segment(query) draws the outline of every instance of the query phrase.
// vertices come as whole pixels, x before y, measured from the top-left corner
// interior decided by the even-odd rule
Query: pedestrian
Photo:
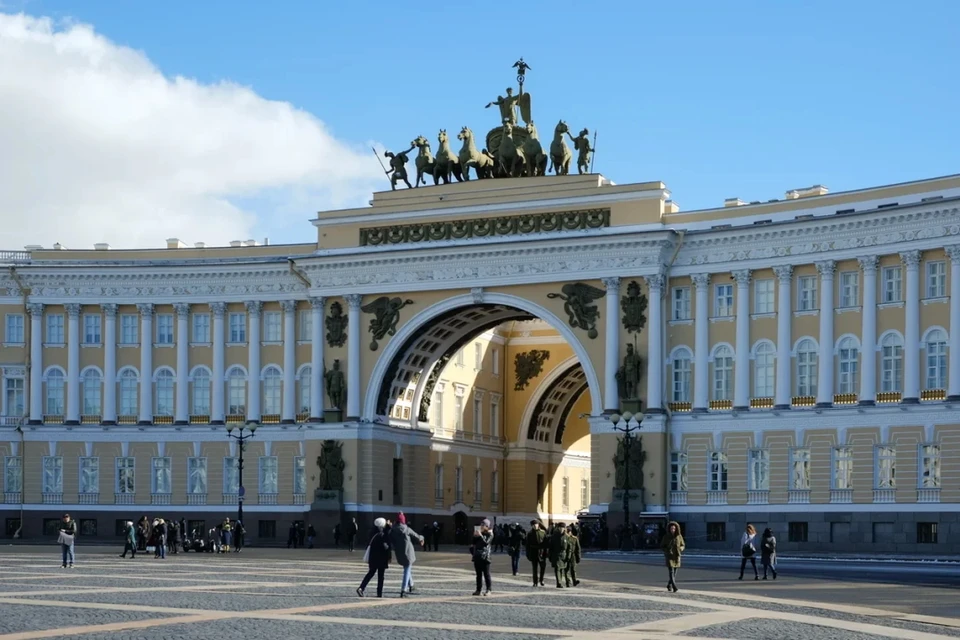
[[[365,554],[365,559],[368,564],[368,571],[356,592],[359,597],[364,597],[365,589],[376,573],[377,579],[377,598],[382,597],[385,572],[389,565],[391,554],[391,548],[388,540],[383,532],[386,522],[383,518],[378,518],[373,522],[377,531],[372,538]]]
[[[748,560],[753,568],[755,576],[755,580],[759,580],[759,574],[756,563],[756,530],[752,524],[747,524],[744,533],[741,538],[741,562],[739,580],[742,580],[745,568]]]
[[[306,533],[307,537],[308,548],[313,549],[314,547],[314,543],[316,535],[316,531],[312,524],[308,524],[307,531]]]
[[[544,578],[546,563],[546,555],[547,551],[546,540],[546,533],[538,520],[531,520],[531,529],[526,538],[526,549],[527,559],[532,563],[533,579],[533,587],[544,586]]]
[[[347,529],[347,540],[349,551],[353,553],[355,546],[355,540],[357,535],[359,531],[359,527],[354,516],[354,518],[351,518],[351,523],[348,524]]]
[[[291,548],[291,545],[295,550],[297,547],[298,535],[296,523],[294,523],[289,526],[288,532],[287,549]]]
[[[490,520],[484,519],[479,526],[475,527],[472,545],[470,549],[476,574],[476,590],[473,595],[481,596],[481,590],[485,585],[484,597],[492,592],[492,582],[490,570],[491,564],[490,558],[493,541],[493,533],[490,528]]]
[[[405,516],[402,512],[397,515],[397,523],[389,530],[389,541],[395,555],[396,561],[403,569],[401,584],[401,598],[414,591],[414,586],[412,572],[412,566],[416,561],[416,555],[415,542],[422,547],[425,539],[412,528],[407,526]]]
[[[524,532],[517,522],[509,525],[508,552],[511,558],[511,566],[513,576],[517,576],[519,572],[519,562],[523,544],[524,536]]]
[[[567,587],[571,586],[571,580],[574,587],[578,586],[580,582],[577,577],[576,566],[580,563],[582,558],[581,545],[579,537],[579,530],[577,524],[571,524],[567,531],[570,547],[570,553],[568,563],[568,578]]]
[[[156,536],[155,549],[155,558],[166,559],[167,543],[168,530],[166,522],[162,518],[158,520],[154,530]]]
[[[334,543],[336,548],[339,548],[340,544],[341,536],[341,527],[340,523],[337,523],[333,530]]]
[[[127,521],[125,524],[126,531],[124,540],[125,544],[123,553],[118,557],[125,558],[128,551],[131,553],[131,559],[135,557],[137,548],[136,541],[136,530],[132,521]]]
[[[74,548],[76,532],[76,524],[71,518],[70,514],[65,513],[59,526],[59,537],[58,541],[61,546],[62,556],[62,568],[74,568],[75,552]]]
[[[442,534],[442,528],[437,522],[433,522],[433,551],[438,553],[439,549],[440,541]]]
[[[299,522],[297,526],[297,538],[300,549],[305,546],[305,541],[306,533],[303,522]]]
[[[761,561],[763,568],[763,579],[768,580],[768,568],[772,573],[773,579],[777,580],[776,559],[776,551],[777,541],[770,528],[765,528],[761,540]]]
[[[229,552],[233,541],[233,534],[231,522],[229,518],[225,518],[222,524],[223,552]]]
[[[568,558],[570,551],[569,542],[566,535],[563,523],[556,523],[550,537],[549,544],[549,558],[551,565],[554,569],[557,588],[563,588],[565,582],[569,587],[569,578],[567,574]]]
[[[668,570],[668,579],[667,590],[675,593],[679,590],[676,584],[676,574],[681,565],[681,558],[682,554],[685,550],[685,543],[678,522],[672,521],[667,524],[667,530],[660,542],[660,547],[664,554],[666,563]]]
[[[240,520],[236,520],[235,523],[233,535],[234,541],[234,552],[239,553],[243,547],[245,531],[245,528]]]

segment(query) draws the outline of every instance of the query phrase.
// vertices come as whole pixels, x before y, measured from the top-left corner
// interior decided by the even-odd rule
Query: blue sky
[[[22,4],[6,0],[3,10],[84,21],[113,42],[140,50],[168,76],[183,75],[207,84],[227,80],[247,86],[266,99],[286,101],[317,116],[339,140],[360,148],[371,140],[401,148],[420,132],[434,140],[439,127],[455,131],[465,124],[482,133],[496,124],[497,110],[482,107],[514,82],[511,64],[521,55],[531,64],[527,85],[542,138],[548,137],[558,118],[598,132],[596,170],[619,183],[663,180],[683,210],[719,206],[727,196],[753,200],[780,198],[786,190],[821,183],[835,191],[954,173],[960,137],[956,65],[960,57],[960,2],[943,1],[906,3],[854,0],[822,2],[575,2],[563,0],[504,3],[359,2],[355,3],[210,1],[149,3],[32,1]]]

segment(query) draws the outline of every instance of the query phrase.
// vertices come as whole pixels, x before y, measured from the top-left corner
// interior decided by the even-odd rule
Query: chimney
[[[269,238],[267,237],[265,237],[262,244],[264,245],[262,246],[268,246],[269,244]]]
[[[813,185],[813,186],[805,188],[791,190],[785,193],[786,199],[795,199],[825,195],[829,192],[828,188],[821,185]]]
[[[738,197],[731,198],[726,198],[724,201],[724,207],[736,207],[746,205],[744,204],[748,204],[744,201],[743,201]]]
[[[53,246],[53,250],[57,251],[66,250],[66,247],[64,246],[60,243],[55,243]]]
[[[255,239],[248,239],[246,242],[246,246],[257,246],[257,243]]]
[[[238,240],[234,240],[229,242],[229,246],[234,248],[243,246],[243,241]]]
[[[107,243],[95,243],[93,248],[97,251],[107,251],[111,248],[109,244]]]
[[[197,249],[204,249],[205,247],[205,243],[203,242],[196,242],[194,246]]]
[[[168,238],[166,241],[167,245],[167,249],[175,249],[186,248],[187,246],[186,244],[177,238]]]

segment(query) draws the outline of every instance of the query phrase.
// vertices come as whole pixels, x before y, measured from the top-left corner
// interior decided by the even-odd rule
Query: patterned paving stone
[[[44,596],[26,596],[53,600],[75,602],[153,606],[216,611],[245,611],[263,609],[277,609],[297,607],[304,607],[356,601],[357,597],[348,590],[342,589],[335,592],[331,590],[325,595],[296,596],[265,593],[256,595],[237,594],[227,591],[214,593],[194,592],[166,592],[150,594],[142,592],[124,593],[90,593]]]
[[[0,607],[0,634],[6,634],[29,631],[35,631],[88,624],[93,625],[105,624],[135,620],[142,620],[169,617],[163,614],[122,611],[106,609],[88,610],[69,608],[40,607],[25,605],[17,605],[2,603]]]
[[[769,640],[773,638],[792,638],[808,640],[890,640],[889,637],[834,629],[824,626],[758,618],[754,618],[738,622],[707,626],[688,633],[687,636],[737,640]]]

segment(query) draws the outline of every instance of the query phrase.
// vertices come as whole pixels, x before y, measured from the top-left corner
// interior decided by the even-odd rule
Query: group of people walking
[[[408,526],[405,515],[400,511],[395,524],[390,520],[381,517],[374,520],[374,531],[364,556],[368,566],[368,571],[356,591],[358,597],[364,597],[366,589],[375,575],[377,579],[377,597],[382,597],[386,570],[389,566],[392,556],[396,555],[396,561],[403,569],[400,588],[400,598],[406,597],[415,591],[412,568],[416,560],[416,546],[424,547],[425,538]]]
[[[770,528],[766,528],[758,542],[756,528],[748,523],[740,540],[740,554],[741,558],[739,580],[743,580],[745,568],[748,563],[752,566],[756,580],[760,580],[756,560],[759,553],[763,570],[763,579],[768,580],[768,571],[772,573],[772,577],[775,581],[777,577],[776,562],[777,541]],[[668,571],[667,590],[675,593],[679,590],[676,583],[677,572],[681,565],[681,558],[685,548],[685,543],[678,523],[673,521],[668,523],[666,532],[661,540],[660,548],[664,554]]]
[[[231,552],[240,552],[244,544],[245,528],[240,521],[228,518],[206,531],[199,527],[188,533],[186,520],[168,521],[163,518],[156,518],[151,521],[147,516],[143,516],[135,525],[132,521],[125,522],[125,546],[120,558],[126,558],[129,551],[131,559],[139,552],[154,551],[154,558],[165,560],[167,553],[176,554],[181,550],[211,550],[220,553]]]

